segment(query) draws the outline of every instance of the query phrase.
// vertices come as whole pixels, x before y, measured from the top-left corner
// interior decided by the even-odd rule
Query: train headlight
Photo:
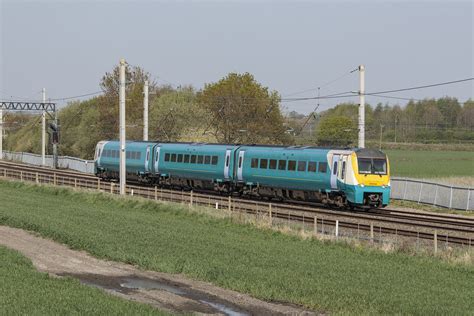
[[[360,187],[365,187],[365,185],[363,184],[359,184]]]

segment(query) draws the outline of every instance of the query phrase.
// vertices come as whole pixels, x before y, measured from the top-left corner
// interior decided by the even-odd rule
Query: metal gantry
[[[3,110],[16,111],[40,111],[42,115],[42,143],[45,143],[46,123],[46,113],[53,119],[58,118],[57,117],[56,107],[56,103],[45,102],[45,94],[43,89],[43,102],[31,102],[9,101],[0,101],[0,159],[3,159]],[[44,149],[42,150],[43,162],[43,166],[45,163],[44,159],[45,155]],[[57,133],[57,119],[55,121],[56,131],[52,131]],[[45,144],[43,144],[42,148],[45,148]],[[57,159],[55,159],[55,167]],[[56,154],[57,156],[57,149]]]

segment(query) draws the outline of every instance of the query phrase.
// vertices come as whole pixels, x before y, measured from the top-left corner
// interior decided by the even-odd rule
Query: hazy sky
[[[41,99],[41,87],[46,87],[49,98],[60,98],[98,91],[101,76],[112,69],[123,56],[129,64],[140,66],[152,74],[159,84],[170,83],[177,85],[191,84],[199,89],[206,83],[217,81],[230,72],[250,72],[264,85],[285,95],[320,86],[347,73],[362,63],[366,65],[366,91],[371,92],[455,80],[474,76],[473,2],[433,1],[401,1],[397,2],[367,1],[350,2],[334,1],[212,1],[73,1],[24,1],[0,0],[1,40],[1,56],[0,99]],[[398,96],[415,98],[453,96],[463,101],[473,97],[474,86],[472,82],[394,94]],[[320,89],[322,94],[358,90],[358,74],[356,72]],[[316,101],[284,103],[291,110],[310,112]],[[407,102],[371,97],[367,97],[367,102],[374,104],[378,102]],[[325,109],[343,100],[323,100],[321,109]],[[316,96],[315,90],[292,96],[294,97]]]

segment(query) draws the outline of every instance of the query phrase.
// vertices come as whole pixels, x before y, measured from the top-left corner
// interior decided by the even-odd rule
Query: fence
[[[474,192],[473,188],[450,186],[437,183],[405,178],[391,177],[391,199],[410,201],[453,209],[462,210],[474,210]],[[94,173],[94,161],[90,160],[83,160],[78,158],[65,156],[59,156],[58,163],[60,168],[75,170],[81,172],[92,174]],[[21,152],[12,152],[4,151],[4,159],[18,161],[33,165],[42,165],[41,155]],[[51,155],[46,155],[46,166],[53,167],[53,159]]]
[[[74,157],[64,156],[58,156],[58,168],[69,169],[85,173],[92,174],[94,173],[94,160],[85,160]],[[23,152],[15,152],[3,151],[3,156],[5,160],[10,160],[22,162],[27,164],[36,165],[42,165],[42,159],[41,155]],[[53,155],[46,155],[45,163],[47,167],[53,167]]]
[[[393,199],[410,201],[453,209],[462,210],[474,210],[474,193],[472,188],[451,186],[437,183],[412,179],[391,177],[391,198]]]

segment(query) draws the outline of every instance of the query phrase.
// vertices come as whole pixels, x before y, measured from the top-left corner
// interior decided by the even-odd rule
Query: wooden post
[[[74,187],[77,188],[77,178],[75,178],[74,181]]]
[[[23,181],[23,171],[20,171],[20,181]]]
[[[272,225],[272,205],[273,204],[269,203],[269,223],[271,227]]]
[[[156,202],[157,199],[157,186],[155,186],[154,189],[154,198]]]
[[[36,183],[39,184],[39,175],[37,171],[36,174]]]
[[[228,199],[228,210],[230,214],[231,211],[231,197],[229,194]]]
[[[100,178],[98,178],[97,186],[99,187],[97,187],[100,192]]]
[[[193,190],[191,190],[190,195],[190,206],[193,206]]]
[[[56,185],[56,173],[54,173],[53,176],[53,183],[55,187]]]
[[[110,184],[110,193],[113,194],[114,192],[114,184],[112,181]]]
[[[338,237],[339,233],[339,220],[336,220],[335,231],[335,236]]]
[[[373,244],[374,240],[374,227],[372,223],[370,225],[370,240]]]
[[[317,235],[317,218],[315,215],[314,220],[314,234]]]
[[[434,252],[436,255],[438,247],[437,242],[437,232],[435,229],[434,236]]]

